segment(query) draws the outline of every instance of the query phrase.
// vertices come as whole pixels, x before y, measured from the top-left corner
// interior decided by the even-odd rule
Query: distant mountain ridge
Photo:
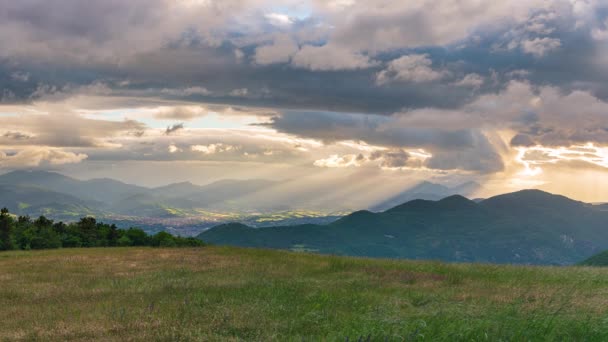
[[[0,174],[0,207],[7,206],[13,214],[35,217],[42,215],[55,220],[73,221],[85,216],[91,215],[124,228],[136,226],[153,233],[164,230],[179,234],[194,235],[209,227],[219,223],[237,219],[253,225],[279,225],[309,222],[330,222],[343,215],[345,211],[331,211],[311,210],[305,207],[292,206],[284,201],[276,201],[274,205],[268,195],[268,191],[272,191],[283,182],[260,179],[247,179],[243,180],[229,179],[217,181],[204,185],[197,185],[190,182],[181,182],[153,188],[134,185],[107,178],[80,180],[57,173],[45,171],[26,171],[23,170]]]
[[[29,205],[31,201],[43,205],[40,200],[49,197],[43,195],[52,192],[58,197],[60,193],[72,200],[70,204],[89,208],[83,213],[98,212],[111,212],[134,215],[171,215],[164,208],[191,209],[204,207],[211,208],[220,208],[234,198],[257,191],[274,184],[275,182],[264,180],[224,180],[201,186],[193,184],[189,182],[177,183],[155,188],[148,188],[121,182],[116,180],[105,178],[86,180],[79,180],[53,172],[41,171],[13,171],[0,176],[0,185],[21,194],[19,200]],[[16,212],[29,213],[34,213],[32,209],[24,211],[17,206],[9,204],[12,200],[5,195],[5,205],[11,205]],[[34,192],[35,188],[42,192],[40,197]],[[57,201],[50,199],[48,203],[50,205]],[[25,192],[25,187],[31,191]],[[64,198],[63,202],[70,202]]]
[[[80,180],[57,173],[46,171],[31,171],[19,170],[0,175],[0,185],[11,187],[36,187],[43,191],[69,195],[73,200],[69,206],[83,209],[81,214],[113,214],[136,217],[140,216],[166,218],[175,216],[194,215],[201,209],[214,211],[233,212],[274,212],[309,209],[331,213],[336,211],[343,212],[353,204],[336,199],[336,207],[331,211],[327,211],[327,207],[332,207],[331,196],[316,194],[317,188],[307,189],[302,196],[286,197],[285,192],[293,188],[282,188],[283,182],[260,179],[238,180],[224,179],[204,185],[197,185],[190,182],[182,182],[151,188],[130,184],[107,178]],[[375,206],[370,210],[375,211],[388,209],[387,205],[398,201],[394,206],[415,198],[430,199],[438,199],[457,193],[465,196],[480,185],[471,181],[451,188],[439,184],[423,182]],[[19,214],[35,215],[46,213],[55,218],[63,218],[78,214],[78,210],[46,210],[45,205],[38,200],[29,199],[22,190],[21,209],[11,204],[9,198],[6,205],[12,205]],[[43,194],[38,196],[29,190],[28,195],[32,197],[49,198]],[[49,200],[48,207],[53,209],[55,202]],[[36,202],[40,206],[31,206],[31,202]]]
[[[468,197],[473,195],[482,188],[480,184],[472,181],[460,184],[454,187],[450,187],[425,181],[423,181],[404,191],[370,207],[371,211],[379,212],[384,211],[399,205],[415,199],[428,200],[436,201],[452,195],[459,195]]]
[[[359,211],[326,225],[308,225],[262,228],[252,228],[239,224],[219,225],[200,234],[199,238],[211,243],[244,246],[290,249],[296,246],[325,253],[362,256],[422,259],[439,259],[449,261],[540,264],[573,264],[601,250],[608,249],[608,212],[595,208],[591,205],[564,197],[537,190],[524,190],[487,199],[478,203],[459,195],[450,196],[438,201],[422,200],[413,200],[379,213]]]

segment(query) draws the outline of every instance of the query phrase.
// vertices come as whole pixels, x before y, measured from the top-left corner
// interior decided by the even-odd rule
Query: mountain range
[[[221,180],[205,185],[196,185],[189,182],[176,183],[154,188],[150,188],[129,184],[106,178],[86,180],[79,180],[53,172],[43,171],[27,171],[21,170],[0,175],[0,205],[8,207],[14,213],[34,216],[45,214],[52,218],[65,219],[76,218],[83,215],[95,215],[99,216],[118,215],[133,217],[160,218],[169,218],[205,215],[206,211],[213,211],[225,213],[236,213],[257,212],[272,213],[299,210],[314,210],[335,216],[336,214],[325,209],[332,206],[333,211],[350,212],[342,200],[336,199],[327,203],[328,198],[322,199],[323,195],[317,194],[317,199],[306,191],[300,196],[294,194],[290,199],[284,198],[286,192],[290,192],[295,182],[291,182],[284,188],[285,182],[260,179],[240,180]],[[372,206],[369,210],[380,211],[414,198],[435,199],[458,193],[467,196],[480,186],[475,183],[468,183],[452,188],[428,182],[422,182]]]
[[[237,223],[219,225],[200,234],[199,238],[209,243],[254,247],[274,248],[358,256],[419,259],[437,259],[447,261],[535,264],[574,264],[602,250],[608,249],[608,212],[599,207],[537,190],[524,190],[489,198],[476,202],[459,195],[453,195],[437,201],[415,199],[378,213],[367,211],[357,211],[332,223],[324,225],[309,224],[283,227],[253,228]]]
[[[15,171],[0,175],[0,204],[15,213],[33,215],[45,213],[52,213],[69,216],[76,209],[76,215],[112,213],[136,216],[146,216],[163,217],[172,215],[172,209],[227,208],[232,199],[261,190],[272,185],[273,181],[261,180],[223,180],[203,186],[195,185],[191,183],[178,183],[156,188],[148,188],[125,183],[111,179],[79,180],[56,173],[43,171]]]
[[[152,232],[163,230],[185,235],[198,234],[201,239],[211,243],[300,250],[349,255],[444,260],[544,264],[569,264],[578,262],[608,247],[608,211],[605,204],[592,205],[536,190],[528,190],[482,199],[471,200],[461,195],[473,195],[481,185],[471,182],[452,187],[428,182],[422,182],[363,210],[345,216],[305,210],[285,201],[273,208],[266,197],[282,182],[257,179],[247,180],[223,180],[204,185],[185,182],[150,188],[125,183],[111,179],[78,180],[54,172],[38,171],[15,171],[0,175],[0,205],[19,215],[44,215],[52,219],[73,220],[90,215],[125,226],[135,225]]]

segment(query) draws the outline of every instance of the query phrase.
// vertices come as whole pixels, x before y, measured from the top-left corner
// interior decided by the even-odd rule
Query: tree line
[[[202,246],[204,242],[191,237],[187,238],[174,236],[166,232],[160,232],[154,235],[149,235],[140,228],[119,229],[113,224],[105,224],[92,217],[85,217],[74,223],[55,222],[43,216],[34,220],[27,216],[16,217],[10,214],[8,209],[4,208],[0,210],[0,250],[17,250],[90,247],[146,246],[159,247],[189,247]]]

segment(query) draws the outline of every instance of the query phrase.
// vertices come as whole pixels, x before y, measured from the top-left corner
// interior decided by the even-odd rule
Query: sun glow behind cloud
[[[567,147],[545,147],[541,146],[525,147],[519,147],[515,149],[518,150],[517,161],[524,166],[524,170],[522,174],[530,176],[536,176],[542,173],[542,169],[543,165],[555,165],[559,163],[576,162],[580,162],[608,170],[608,148],[595,146],[592,142],[584,145],[574,145]]]

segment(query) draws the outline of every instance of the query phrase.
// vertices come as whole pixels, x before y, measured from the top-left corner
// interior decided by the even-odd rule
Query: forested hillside
[[[23,250],[80,247],[105,247],[128,246],[146,246],[165,247],[198,246],[204,245],[201,241],[193,238],[187,238],[177,237],[165,232],[160,232],[151,236],[147,235],[142,229],[132,228],[125,230],[119,229],[114,225],[104,224],[91,217],[85,217],[74,223],[55,222],[43,216],[33,220],[27,216],[16,217],[10,214],[7,208],[0,210],[0,250],[8,250],[19,249]]]

